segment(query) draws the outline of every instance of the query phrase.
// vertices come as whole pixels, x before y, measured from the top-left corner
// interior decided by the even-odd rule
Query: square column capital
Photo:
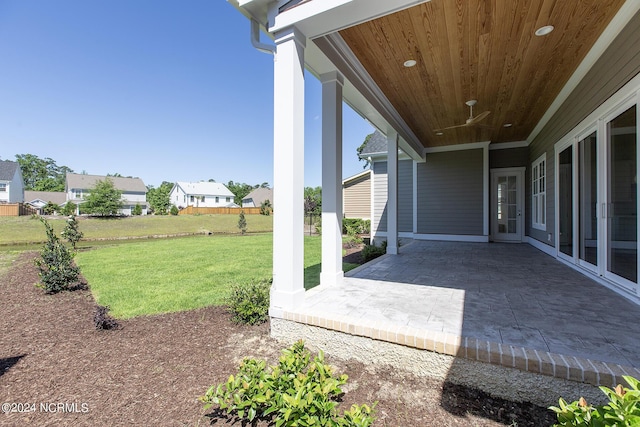
[[[335,71],[328,72],[320,75],[319,78],[322,84],[326,84],[330,83],[335,82],[341,86],[344,86],[344,77],[339,71],[335,70]]]
[[[276,32],[274,41],[277,46],[292,40],[296,42],[300,47],[305,48],[306,46],[306,36],[295,27],[293,26]]]

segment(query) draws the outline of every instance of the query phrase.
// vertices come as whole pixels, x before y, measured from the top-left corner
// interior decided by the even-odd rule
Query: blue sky
[[[34,154],[42,158],[49,157],[75,171],[101,175],[116,173],[141,177],[147,185],[157,186],[163,181],[198,181],[212,178],[219,182],[273,183],[273,57],[251,47],[249,21],[223,0],[134,0],[30,0],[0,0],[0,159],[14,160],[16,154]],[[308,74],[306,80],[305,125],[305,186],[321,185],[321,87],[316,78]],[[344,110],[343,178],[361,172],[363,163],[358,161],[355,150],[374,128],[345,105]]]

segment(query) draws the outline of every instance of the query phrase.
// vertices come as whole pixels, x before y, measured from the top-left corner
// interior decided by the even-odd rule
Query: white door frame
[[[525,173],[526,167],[513,167],[511,168],[494,168],[490,169],[491,195],[490,205],[491,209],[490,223],[491,227],[491,240],[498,242],[520,242],[524,241],[525,208],[524,204],[525,194]],[[497,225],[497,199],[495,191],[498,176],[509,176],[514,174],[517,178],[516,183],[517,198],[516,202],[518,211],[519,211],[517,225],[517,237],[513,240],[506,240],[498,238]]]

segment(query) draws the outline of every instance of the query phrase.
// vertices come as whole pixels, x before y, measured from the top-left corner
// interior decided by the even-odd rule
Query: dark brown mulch
[[[37,277],[31,254],[24,254],[0,280],[0,398],[3,402],[36,405],[33,412],[0,414],[0,425],[75,426],[130,426],[241,425],[211,410],[204,411],[197,399],[209,386],[226,380],[244,356],[262,358],[274,363],[282,348],[288,346],[270,339],[267,324],[252,328],[234,325],[224,308],[213,307],[187,312],[137,318],[120,322],[121,328],[114,330],[96,330],[94,326],[95,303],[89,291],[85,290],[49,295],[34,287]],[[336,360],[328,355],[328,361],[350,377],[343,404],[378,402],[376,426],[502,426],[506,425],[529,426],[550,425],[553,420],[548,411],[541,408],[496,399],[477,391],[434,380],[414,377],[386,366],[368,366],[351,361]]]

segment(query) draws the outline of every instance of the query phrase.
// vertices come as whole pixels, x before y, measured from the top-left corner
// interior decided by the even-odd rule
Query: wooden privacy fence
[[[37,213],[36,209],[22,203],[15,203],[11,204],[0,204],[0,216],[14,216],[31,215]]]
[[[258,207],[237,208],[221,207],[216,208],[212,207],[196,207],[190,206],[180,210],[178,215],[194,215],[201,214],[199,215],[210,214],[232,214],[239,215],[242,210],[245,215],[253,215],[260,214],[260,208]]]

